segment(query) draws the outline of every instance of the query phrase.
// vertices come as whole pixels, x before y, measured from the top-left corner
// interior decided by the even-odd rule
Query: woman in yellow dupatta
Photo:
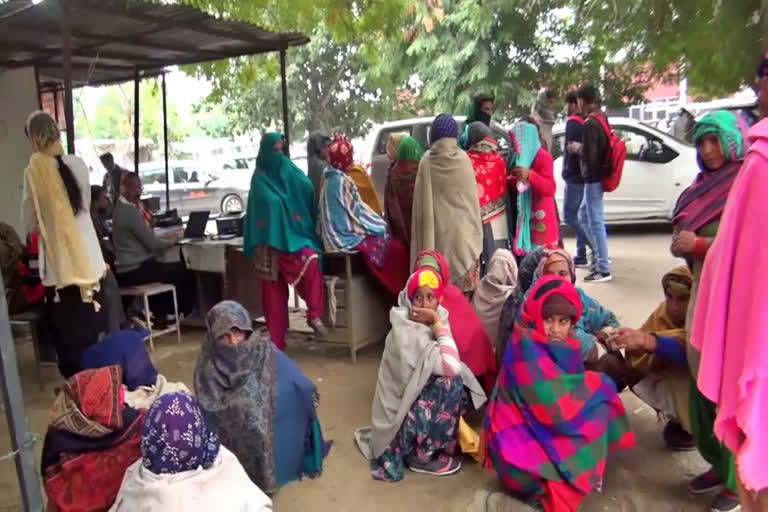
[[[28,232],[39,231],[42,241],[40,276],[46,289],[46,297],[51,306],[51,318],[54,333],[53,338],[59,361],[59,369],[64,377],[68,377],[82,369],[81,356],[85,349],[96,342],[99,332],[105,330],[104,314],[99,312],[102,295],[100,291],[102,278],[108,273],[89,211],[90,199],[90,187],[88,183],[88,168],[82,160],[72,155],[63,155],[59,129],[54,120],[45,112],[35,112],[28,119],[25,130],[34,150],[24,174],[24,189],[22,199],[22,217]]]
[[[353,157],[354,150],[351,141],[341,134],[334,135],[328,150],[330,164],[335,168],[343,172],[347,175],[355,182],[362,200],[366,204],[379,215],[383,216],[383,208],[372,181],[366,170],[359,164],[354,162]]]

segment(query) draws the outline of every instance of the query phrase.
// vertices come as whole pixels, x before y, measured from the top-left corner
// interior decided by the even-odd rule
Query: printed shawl
[[[122,372],[120,366],[115,365],[93,370],[84,370],[69,378],[54,402],[49,413],[49,422],[51,427],[89,438],[102,437],[122,428],[122,409],[123,405]]]
[[[222,444],[228,447],[238,457],[250,478],[265,492],[270,492],[277,488],[274,451],[274,420],[277,402],[277,362],[276,349],[269,339],[253,331],[249,313],[238,302],[224,301],[211,308],[206,319],[208,332],[204,341],[194,374],[194,388],[202,411],[213,431],[217,433]],[[233,347],[221,342],[221,336],[234,327],[251,334],[246,340]]]
[[[369,235],[380,237],[385,237],[387,233],[387,225],[383,218],[374,212],[367,204],[362,201],[355,184],[349,176],[332,167],[328,167],[324,174],[323,186],[320,194],[319,209],[320,222],[319,227],[325,249],[329,251],[352,251]]]
[[[45,437],[42,455],[42,475],[50,510],[65,511],[105,511],[111,506],[117,495],[126,469],[141,457],[140,444],[144,411],[138,411],[124,406],[121,393],[121,370],[118,365],[92,370],[86,370],[75,375],[68,380],[51,410],[51,423]],[[78,416],[71,412],[76,409],[81,412]],[[69,403],[62,407],[61,400]]]
[[[432,375],[432,370],[439,362],[440,357],[439,348],[430,327],[410,320],[409,313],[412,306],[408,297],[407,286],[400,294],[397,307],[393,307],[390,312],[390,320],[392,327],[386,339],[384,353],[381,360],[372,409],[372,430],[370,452],[373,458],[379,457],[388,447],[397,434],[406,415]],[[462,369],[459,375],[464,385],[468,389],[475,408],[479,408],[486,400],[485,393],[475,377],[465,364],[461,363]],[[448,313],[441,305],[437,310],[443,323],[450,328]]]
[[[516,327],[513,340],[508,344],[495,395],[489,405],[485,425],[487,444],[486,467],[495,467],[503,483],[522,499],[541,501],[546,512],[576,512],[584,496],[601,486],[608,452],[612,449],[633,447],[634,440],[623,405],[610,378],[599,373],[584,370],[577,340],[549,341],[545,333],[541,313],[543,304],[550,295],[559,294],[572,303],[580,313],[581,307],[576,289],[569,283],[556,276],[544,276],[534,287],[525,305],[522,321]]]
[[[478,152],[471,149],[468,153],[475,175],[477,191],[480,203],[481,218],[484,225],[499,216],[506,214],[506,198],[507,188],[506,165],[502,157],[497,152]]]
[[[436,250],[443,254],[450,267],[450,274],[458,281],[474,267],[482,251],[482,224],[475,175],[468,157],[458,146],[455,138],[444,137],[434,142],[430,150],[426,152],[420,163],[414,193],[411,245],[411,260],[415,261],[417,255],[424,250]]]
[[[768,289],[760,279],[768,268],[768,254],[763,245],[768,236],[768,226],[764,217],[768,185],[768,120],[764,120],[751,128],[749,134],[751,146],[743,167],[734,183],[714,242],[707,255],[702,272],[690,340],[691,344],[702,353],[698,376],[698,387],[703,394],[717,405],[717,416],[714,426],[715,435],[734,453],[740,478],[748,490],[759,491],[768,488],[768,473],[765,469],[765,458],[768,448],[765,405],[768,401],[768,343],[764,320],[768,305]]]
[[[307,247],[319,252],[322,248],[315,232],[316,226],[316,215],[315,192],[310,180],[288,157],[281,153],[274,153],[273,146],[282,139],[279,133],[268,133],[263,137],[257,159],[257,167],[252,176],[244,229],[244,251],[248,257],[252,257],[257,247],[267,246],[282,252],[293,253]]]
[[[720,169],[713,171],[706,169],[697,154],[697,159],[701,171],[690,186],[680,195],[673,214],[673,223],[676,229],[696,232],[704,226],[720,218],[723,212],[729,192],[743,162],[744,148],[742,129],[736,116],[728,111],[714,111],[704,116],[694,127],[694,142],[698,142],[701,137],[708,134],[716,134],[720,140],[726,159],[726,165]]]

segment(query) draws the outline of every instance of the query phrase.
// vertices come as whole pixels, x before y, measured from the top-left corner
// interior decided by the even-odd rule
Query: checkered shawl
[[[524,306],[522,322],[517,324],[512,339],[507,345],[503,366],[488,409],[485,426],[487,443],[486,466],[495,469],[506,486],[525,499],[540,499],[547,510],[576,510],[582,498],[601,485],[607,454],[612,449],[634,446],[634,437],[614,385],[608,377],[599,373],[584,370],[578,341],[572,337],[562,341],[548,341],[544,330],[541,312],[544,301],[552,294],[563,294],[581,312],[579,296],[572,284],[554,276],[544,276],[535,285]]]

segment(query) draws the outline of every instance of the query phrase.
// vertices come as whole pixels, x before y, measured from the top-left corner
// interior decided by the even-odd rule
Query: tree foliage
[[[463,113],[470,97],[479,91],[495,95],[500,116],[508,119],[527,112],[539,87],[546,86],[563,95],[584,81],[602,85],[607,106],[621,106],[641,102],[647,89],[658,79],[677,80],[681,73],[688,77],[692,92],[705,96],[728,95],[753,79],[755,61],[768,44],[768,0],[612,0],[384,0],[298,0],[289,3],[276,0],[180,0],[213,13],[242,19],[276,30],[300,30],[313,36],[310,46],[289,50],[289,97],[294,133],[315,129],[346,131],[353,135],[365,131],[365,121],[441,111]],[[231,120],[229,129],[238,132],[281,125],[279,67],[275,56],[231,60],[196,69],[215,83],[209,105],[223,105]]]

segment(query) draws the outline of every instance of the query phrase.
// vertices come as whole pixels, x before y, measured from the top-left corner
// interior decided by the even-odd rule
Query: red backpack
[[[602,181],[604,192],[612,192],[616,190],[620,184],[627,153],[625,143],[616,133],[612,131],[606,119],[602,116],[592,113],[587,118],[594,118],[601,124],[608,138],[608,148],[606,153],[605,172]]]

